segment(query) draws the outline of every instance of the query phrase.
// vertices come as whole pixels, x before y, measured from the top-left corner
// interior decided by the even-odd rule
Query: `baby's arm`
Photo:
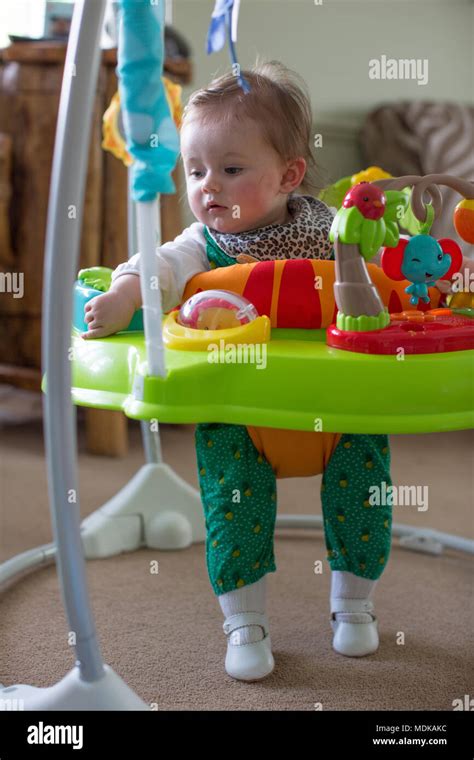
[[[81,335],[84,339],[103,337],[113,334],[127,327],[135,311],[141,307],[142,303],[139,274],[140,254],[136,254],[129,261],[119,265],[112,275],[112,285],[108,292],[90,300],[85,308],[85,320],[89,330]],[[173,241],[166,243],[157,249],[162,306],[164,313],[180,303],[186,284],[191,277],[210,268],[206,253],[206,244],[203,232],[203,225],[195,222]]]

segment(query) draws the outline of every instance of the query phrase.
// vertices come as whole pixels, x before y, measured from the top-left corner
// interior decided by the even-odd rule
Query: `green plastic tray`
[[[72,398],[76,405],[123,411],[130,418],[176,423],[221,422],[303,430],[356,433],[419,433],[474,428],[474,351],[466,351],[408,356],[401,362],[396,356],[358,354],[328,347],[325,342],[325,331],[272,329],[272,339],[267,345],[267,367],[259,370],[256,364],[211,364],[205,351],[164,350],[168,373],[166,379],[146,376],[147,365],[143,332],[122,333],[108,338],[84,341],[76,330],[72,337],[75,358],[72,370]]]

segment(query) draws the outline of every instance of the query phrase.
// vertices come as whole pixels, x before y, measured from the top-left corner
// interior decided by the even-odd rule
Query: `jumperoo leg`
[[[375,583],[385,569],[391,547],[391,507],[374,497],[378,488],[379,498],[391,484],[390,471],[390,454],[387,435],[348,435],[344,434],[341,438],[324,473],[321,491],[325,536],[329,563],[333,573],[331,597],[331,622],[334,633],[333,646],[337,652],[350,656],[361,656],[373,653],[378,647],[377,619],[372,613],[373,605],[369,598]]]
[[[43,368],[47,377],[47,390],[44,402],[45,415],[45,437],[54,537],[57,548],[58,572],[67,619],[68,631],[74,633],[76,662],[73,668],[61,681],[45,689],[21,684],[0,690],[0,704],[13,703],[26,710],[144,710],[148,707],[121,678],[102,660],[88,596],[84,558],[81,545],[79,525],[80,507],[77,483],[75,420],[71,403],[71,364],[69,354],[70,339],[69,328],[72,318],[72,287],[77,267],[91,120],[100,58],[100,37],[106,0],[89,3],[79,0],[75,4],[64,69],[51,180],[45,254],[45,281],[43,299],[43,330],[42,334]],[[72,226],[64,209],[70,203],[76,211],[76,222]]]
[[[166,463],[146,463],[124,487],[102,507],[84,520],[81,525],[81,536],[86,558],[102,558],[137,549],[143,546],[162,550],[183,549],[194,543],[204,541],[205,529],[200,496],[196,490],[182,479]]]
[[[142,467],[125,487],[97,511],[83,521],[80,529],[85,555],[89,559],[102,558],[137,549],[142,546],[164,550],[181,549],[204,540],[205,529],[200,496],[198,492],[182,479],[167,465],[163,462],[158,420],[141,421],[141,431],[147,465]],[[128,241],[129,257],[135,254],[140,247],[138,242],[136,206],[131,199],[131,175],[129,169],[128,206]],[[139,213],[147,215],[147,228],[154,229],[158,242],[161,238],[159,206],[141,209]]]
[[[148,464],[158,464],[162,462],[162,455],[161,442],[158,423],[152,429],[149,421],[140,421],[141,431],[146,460]],[[127,174],[127,222],[128,244],[128,255],[129,259],[138,252],[138,241],[135,205],[132,199],[132,173],[129,166]],[[156,216],[156,234],[157,246],[161,241],[161,226],[160,207],[158,204],[158,212]]]

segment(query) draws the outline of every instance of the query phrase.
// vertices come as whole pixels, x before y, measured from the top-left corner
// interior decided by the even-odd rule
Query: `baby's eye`
[[[239,167],[228,167],[225,169],[226,173],[235,174],[241,171],[242,169]]]
[[[190,176],[195,176],[203,174],[197,170],[196,170],[194,170],[190,172]]]

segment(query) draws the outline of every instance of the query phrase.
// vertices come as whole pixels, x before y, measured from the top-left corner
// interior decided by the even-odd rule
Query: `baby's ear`
[[[285,173],[282,178],[282,183],[281,190],[288,193],[295,192],[302,183],[303,183],[306,172],[307,164],[305,158],[301,156],[294,159],[288,160]]]

